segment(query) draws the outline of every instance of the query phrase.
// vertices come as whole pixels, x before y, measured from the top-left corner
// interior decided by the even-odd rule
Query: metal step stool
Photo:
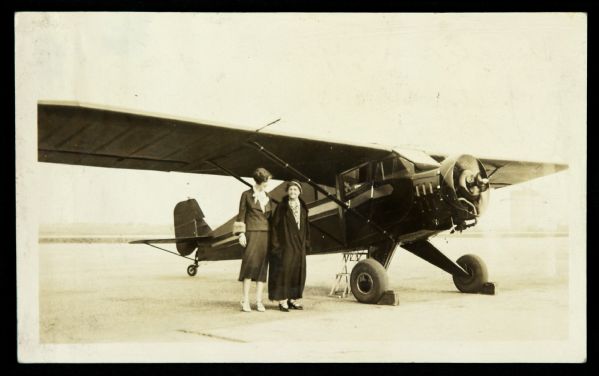
[[[329,296],[336,296],[340,298],[344,298],[349,295],[351,291],[350,280],[351,268],[348,272],[348,262],[359,262],[363,257],[367,257],[369,251],[365,250],[364,251],[360,251],[344,252],[342,255],[343,264],[340,272],[336,274],[336,279],[330,291]]]

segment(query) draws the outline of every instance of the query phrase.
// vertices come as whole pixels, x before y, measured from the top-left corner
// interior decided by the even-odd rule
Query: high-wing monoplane
[[[318,254],[367,250],[367,258],[357,263],[352,270],[350,279],[351,291],[359,302],[376,303],[387,289],[387,270],[396,249],[403,248],[452,275],[456,288],[465,293],[481,293],[488,283],[486,266],[478,256],[467,254],[452,262],[427,239],[443,231],[462,231],[475,225],[489,203],[491,188],[500,188],[563,170],[568,166],[562,164],[479,158],[467,154],[450,156],[372,144],[347,143],[238,128],[227,125],[161,116],[65,102],[38,102],[38,160],[44,162],[126,169],[173,171],[185,173],[228,175],[249,186],[242,177],[250,176],[255,167],[266,167],[279,180],[297,179],[302,182],[304,200],[308,203],[311,231],[311,254]],[[240,259],[243,250],[233,229],[234,218],[212,230],[195,198],[180,202],[174,209],[174,238],[136,241],[154,246],[167,243],[176,244],[177,255],[194,261],[186,270],[190,276],[196,275],[199,261]],[[284,184],[269,192],[274,201],[284,196]]]

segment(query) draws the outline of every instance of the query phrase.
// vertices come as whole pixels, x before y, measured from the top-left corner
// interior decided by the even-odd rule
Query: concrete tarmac
[[[439,354],[440,361],[456,352],[455,343],[477,344],[533,343],[537,341],[559,342],[567,339],[569,334],[568,237],[486,238],[437,238],[432,241],[453,260],[466,253],[478,254],[486,262],[491,281],[496,282],[496,295],[462,294],[455,288],[451,276],[402,249],[396,253],[389,269],[389,286],[399,294],[400,306],[367,305],[358,303],[352,295],[342,299],[328,294],[342,265],[342,254],[308,256],[308,272],[303,302],[305,311],[279,312],[275,303],[265,300],[267,312],[240,312],[241,283],[237,282],[240,260],[202,263],[195,277],[186,276],[188,261],[143,245],[115,244],[40,244],[39,305],[40,344],[186,343],[200,348],[230,346],[236,350],[219,358],[198,357],[198,361],[392,361],[403,358],[395,351],[426,349],[426,344],[452,343],[447,354]],[[252,347],[258,348],[265,344],[285,351],[295,344],[294,353],[249,355]],[[398,342],[413,344],[403,349],[383,345]]]

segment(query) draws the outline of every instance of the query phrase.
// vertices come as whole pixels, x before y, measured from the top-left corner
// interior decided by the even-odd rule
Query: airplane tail
[[[199,205],[195,199],[190,199],[177,203],[174,209],[174,222],[175,238],[191,238],[203,236],[210,234],[212,230],[209,225],[205,222],[203,213]],[[183,256],[187,256],[195,250],[197,244],[193,241],[188,242],[176,242],[177,251]]]

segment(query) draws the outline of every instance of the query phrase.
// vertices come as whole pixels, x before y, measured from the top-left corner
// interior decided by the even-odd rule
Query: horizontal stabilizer
[[[194,237],[185,237],[165,239],[155,239],[139,240],[131,241],[130,244],[169,244],[184,243],[188,243],[192,242],[199,245],[202,244],[210,244],[215,238],[212,236],[198,236]]]

